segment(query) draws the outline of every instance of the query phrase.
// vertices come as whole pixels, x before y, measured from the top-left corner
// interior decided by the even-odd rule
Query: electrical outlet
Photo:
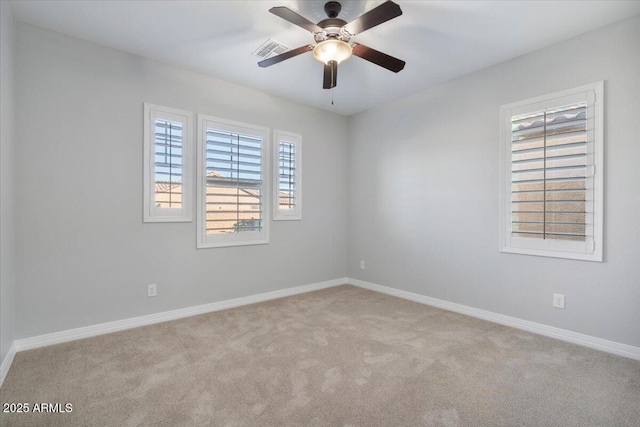
[[[157,285],[155,284],[149,284],[147,287],[147,297],[155,297],[157,294]]]
[[[556,308],[564,309],[565,307],[565,295],[561,294],[554,294],[553,297],[553,307]]]
[[[365,270],[365,261],[361,260],[363,261],[360,261],[360,268],[361,270]]]

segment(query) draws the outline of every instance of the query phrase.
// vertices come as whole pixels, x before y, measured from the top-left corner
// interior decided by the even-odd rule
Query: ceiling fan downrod
[[[337,18],[341,10],[341,5],[339,2],[335,1],[328,1],[324,6],[324,10],[328,17],[331,18]]]

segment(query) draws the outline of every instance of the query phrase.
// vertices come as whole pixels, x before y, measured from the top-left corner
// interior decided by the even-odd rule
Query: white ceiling
[[[313,42],[312,34],[269,13],[271,6],[286,6],[315,22],[325,18],[323,7],[325,0],[293,1],[272,0],[250,1],[52,1],[12,1],[17,20],[202,73],[341,114],[349,115],[541,48],[640,13],[640,1],[397,1],[404,14],[351,39],[407,61],[406,68],[397,75],[355,56],[341,64],[338,73],[338,84],[334,91],[335,105],[331,106],[331,90],[322,90],[322,65],[307,53],[265,69],[256,66],[260,59],[250,54],[269,37],[294,48]],[[343,0],[340,18],[349,21],[383,2],[379,0],[357,1]]]

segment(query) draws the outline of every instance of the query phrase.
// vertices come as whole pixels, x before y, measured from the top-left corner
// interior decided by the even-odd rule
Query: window
[[[144,211],[143,218],[144,222],[190,222],[192,201],[191,136],[192,113],[188,112],[144,103]]]
[[[229,121],[199,114],[198,133],[198,248],[259,244],[268,243],[268,192],[265,184],[269,182],[267,171],[269,156],[269,134],[267,128]]]
[[[501,110],[502,154],[500,229],[501,251],[515,253],[595,261],[602,261],[603,227],[603,81],[588,85],[503,106]]]
[[[302,176],[301,178],[302,139],[301,135],[275,130],[274,135],[274,198],[273,202],[274,206],[274,220],[300,220],[302,209]]]

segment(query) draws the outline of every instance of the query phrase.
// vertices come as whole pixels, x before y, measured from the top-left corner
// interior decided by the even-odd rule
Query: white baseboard
[[[640,348],[516,318],[393,288],[350,278],[342,278],[322,282],[207,304],[95,325],[22,339],[16,340],[0,366],[0,386],[2,385],[17,352],[94,336],[177,319],[266,301],[346,284],[348,284],[459,313],[539,334],[633,359],[640,360]]]
[[[561,340],[636,360],[640,360],[640,348],[583,334],[496,313],[418,294],[347,277],[347,283],[363,288],[424,304],[463,314],[492,322]]]
[[[15,340],[11,346],[8,353],[0,365],[0,387],[1,387],[8,373],[10,367],[13,361],[17,351],[16,349]]]
[[[346,284],[348,278],[340,278],[332,280],[259,294],[180,309],[132,318],[89,326],[22,339],[14,341],[15,352],[22,351],[100,335],[177,319],[256,303]],[[7,363],[7,372],[11,363]]]

